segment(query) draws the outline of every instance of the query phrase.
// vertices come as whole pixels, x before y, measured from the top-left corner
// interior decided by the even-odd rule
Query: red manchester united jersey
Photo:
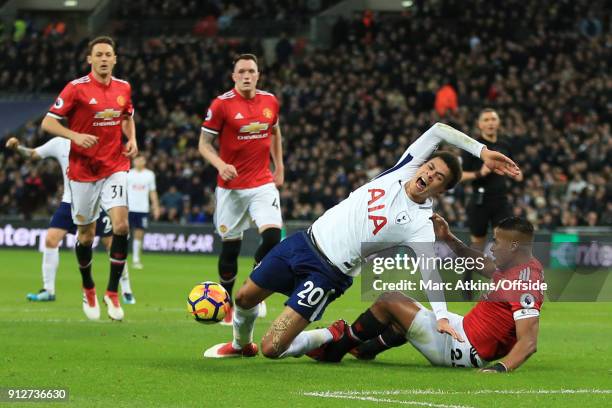
[[[270,169],[270,152],[271,138],[273,127],[278,125],[279,103],[274,94],[257,90],[253,99],[247,99],[242,96],[234,89],[218,97],[212,102],[202,126],[204,131],[217,135],[219,140],[219,155],[223,161],[234,166],[237,170],[238,176],[232,180],[224,181],[219,175],[217,179],[219,187],[231,189],[242,189],[255,187],[274,181]]]
[[[520,319],[538,317],[543,301],[543,292],[538,289],[532,289],[539,283],[543,283],[543,269],[541,264],[533,257],[530,262],[512,268],[506,271],[496,271],[492,278],[492,283],[499,284],[498,288],[484,295],[474,308],[464,317],[463,324],[465,332],[470,342],[483,360],[491,361],[500,358],[508,354],[516,342],[515,321]],[[529,286],[528,289],[512,287],[509,282],[520,282],[523,287]]]
[[[130,170],[130,159],[123,155],[122,134],[121,123],[125,115],[133,115],[133,108],[131,98],[131,88],[128,82],[112,77],[110,83],[106,85],[96,80],[92,73],[86,76],[75,80],[67,84],[47,114],[58,119],[67,118],[69,128],[75,132],[90,134],[98,137],[98,143],[92,147],[88,148],[81,147],[72,142],[70,150],[68,173],[69,179],[84,182],[91,182],[105,178],[116,172]]]

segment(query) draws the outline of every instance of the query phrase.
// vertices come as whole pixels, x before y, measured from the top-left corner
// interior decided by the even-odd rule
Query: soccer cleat
[[[204,353],[204,358],[221,358],[244,357],[255,357],[258,353],[258,346],[254,343],[250,343],[242,347],[242,349],[237,349],[233,347],[233,342],[225,343],[218,344],[208,349]]]
[[[328,328],[333,337],[331,342],[337,342],[344,337],[345,333],[347,333],[349,329],[349,325],[344,319],[339,319],[331,325]]]
[[[370,361],[375,359],[377,354],[365,351],[365,349],[362,349],[361,345],[359,346],[354,348],[349,351],[349,353],[355,357],[356,359],[364,361]]]
[[[321,346],[306,353],[307,356],[317,361],[338,362],[333,359],[328,359],[326,352],[327,348],[332,344],[338,342],[347,335],[348,337],[349,324],[345,320],[341,319],[335,322],[326,329],[332,334],[332,339],[330,342],[326,343]]]
[[[26,298],[30,301],[36,301],[40,302],[55,301],[55,295],[50,293],[46,290],[45,289],[41,289],[38,293],[28,293]]]
[[[263,318],[266,317],[267,313],[267,307],[265,301],[262,301],[259,305],[259,309],[258,316],[259,318]]]
[[[107,311],[108,315],[112,320],[119,321],[123,320],[124,316],[124,313],[119,302],[118,296],[116,292],[107,291],[103,299],[107,307]]]
[[[232,326],[233,324],[233,313],[234,309],[232,306],[225,316],[223,320],[219,322],[220,325],[227,326]]]
[[[132,263],[132,268],[139,270],[142,270],[143,268],[143,264],[139,262],[136,262]]]
[[[85,314],[89,320],[98,320],[100,317],[100,310],[99,305],[97,299],[95,287],[90,289],[83,289],[83,310]]]
[[[132,293],[123,293],[122,295],[123,303],[126,304],[135,304],[136,302],[135,298]]]

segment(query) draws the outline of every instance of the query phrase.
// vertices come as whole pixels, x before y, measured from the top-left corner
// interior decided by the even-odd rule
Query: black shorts
[[[472,236],[481,237],[486,236],[489,224],[490,224],[493,229],[502,219],[512,216],[511,208],[506,198],[500,199],[485,199],[482,205],[477,205],[473,200],[468,204],[467,211],[467,217],[469,229]]]

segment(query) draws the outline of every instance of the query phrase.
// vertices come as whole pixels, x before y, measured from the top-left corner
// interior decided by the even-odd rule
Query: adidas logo
[[[242,119],[244,118],[242,114],[239,112],[235,115],[234,119]]]
[[[98,103],[96,99],[94,98],[92,98],[89,102],[90,105],[95,104],[97,104]]]

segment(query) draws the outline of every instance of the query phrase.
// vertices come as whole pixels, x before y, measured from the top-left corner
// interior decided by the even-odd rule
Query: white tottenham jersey
[[[408,148],[394,167],[384,172],[376,178],[351,193],[346,199],[327,211],[313,223],[312,230],[317,244],[330,261],[344,273],[351,276],[357,276],[361,270],[361,263],[369,254],[362,253],[362,243],[373,243],[367,245],[377,252],[400,245],[409,246],[419,255],[435,256],[434,246],[435,238],[431,217],[433,213],[431,198],[422,204],[415,203],[408,196],[404,188],[422,164],[426,162],[441,142],[447,142],[463,149],[478,157],[484,145],[448,125],[436,123],[413,143]],[[437,270],[421,270],[423,280],[440,280]],[[435,306],[432,301],[432,306],[439,319],[446,310],[446,304]]]
[[[129,171],[127,179],[127,187],[128,207],[130,212],[136,212],[149,213],[149,193],[156,190],[155,174],[151,170],[145,169],[139,171],[133,168]]]
[[[54,137],[44,144],[34,149],[37,154],[43,159],[50,158],[56,159],[59,163],[62,171],[64,191],[63,190],[62,202],[71,203],[71,197],[69,185],[68,183],[67,172],[69,161],[69,155],[71,143],[69,139],[58,137]]]

